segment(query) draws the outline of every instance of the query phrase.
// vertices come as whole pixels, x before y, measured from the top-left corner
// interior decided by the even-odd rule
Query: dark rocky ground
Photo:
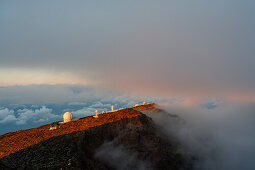
[[[35,128],[23,130],[21,130],[0,135],[0,159],[5,156],[7,156],[18,151],[22,149],[24,149],[30,146],[46,140],[53,137],[71,133],[77,131],[82,131],[92,127],[98,126],[109,123],[117,121],[125,118],[129,118],[141,115],[141,112],[137,111],[133,109],[127,108],[128,109],[123,109],[115,112],[111,112],[104,114],[99,114],[99,118],[97,119],[93,118],[93,116],[91,116],[85,117],[75,121],[73,121],[59,125],[59,128],[55,130],[49,130],[53,123],[52,124],[48,124]]]
[[[87,130],[73,132],[71,133],[53,137],[31,146],[5,157],[0,160],[0,169],[7,169],[7,167],[11,169],[89,169],[124,169],[128,170],[133,169],[148,169],[169,170],[192,169],[192,161],[177,152],[179,146],[175,139],[164,138],[164,136],[157,129],[151,118],[150,118],[143,114],[134,117],[121,119],[117,121],[86,129]]]

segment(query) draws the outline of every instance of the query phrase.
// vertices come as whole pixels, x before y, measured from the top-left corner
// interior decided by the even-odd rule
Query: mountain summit
[[[31,129],[8,133],[0,136],[0,168],[5,169],[84,169],[172,169],[176,170],[181,169],[192,169],[192,163],[186,159],[183,155],[178,152],[178,143],[176,139],[167,138],[163,135],[150,117],[146,116],[146,114],[162,112],[156,104],[148,104],[150,105],[139,106],[132,108],[123,109],[118,111],[98,115],[98,119],[91,116],[87,117],[60,125],[60,127],[53,130],[49,130],[52,124],[50,124]]]

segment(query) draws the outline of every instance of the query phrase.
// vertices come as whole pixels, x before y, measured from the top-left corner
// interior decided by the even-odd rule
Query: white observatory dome
[[[64,123],[69,122],[71,121],[73,117],[72,113],[68,112],[65,112],[63,116],[63,119]]]
[[[145,101],[141,104],[143,105],[147,105],[147,103]]]

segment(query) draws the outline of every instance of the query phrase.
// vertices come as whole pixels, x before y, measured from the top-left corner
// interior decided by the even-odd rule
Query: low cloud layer
[[[212,170],[216,169],[223,170],[229,169],[238,170],[242,169],[245,170],[250,170],[255,168],[254,158],[255,156],[255,137],[254,133],[255,125],[255,109],[254,105],[228,103],[214,109],[209,110],[201,107],[185,106],[179,106],[173,105],[164,107],[169,113],[176,114],[185,121],[177,121],[163,114],[158,114],[151,115],[153,119],[161,128],[163,132],[165,132],[166,136],[170,136],[174,135],[180,142],[182,146],[180,149],[180,153],[187,155],[194,155],[198,160],[196,164],[196,169],[201,170]]]
[[[112,103],[117,105],[120,104],[124,104],[132,106],[137,102],[141,102],[141,100],[146,100],[151,101],[157,99],[152,97],[139,97],[131,94],[125,93],[120,93],[115,91],[107,90],[90,86],[70,85],[30,85],[26,86],[20,86],[0,87],[0,95],[2,96],[0,99],[0,106],[11,105],[13,106],[17,105],[32,104],[36,105],[41,104],[41,105],[52,104],[66,104],[70,106],[70,107],[75,106],[84,106],[93,105],[96,107],[102,106],[102,103]]]
[[[12,131],[40,126],[51,122],[58,121],[61,119],[61,115],[59,115],[52,113],[52,109],[51,109],[44,106],[34,109],[29,109],[25,108],[21,109],[16,109],[16,110],[8,108],[4,108],[0,109],[0,124],[1,128],[0,130],[0,134]]]
[[[14,111],[12,110],[10,110],[7,108],[3,109],[1,109],[0,112],[0,123],[7,123],[12,122],[16,120],[16,118],[14,114]]]
[[[74,117],[79,117],[79,118],[87,116],[94,115],[96,110],[98,110],[100,114],[103,110],[110,111],[112,104],[117,109],[131,107],[138,103],[142,103],[144,99],[148,102],[154,102],[159,100],[147,97],[144,98],[110,91],[106,91],[99,88],[94,88],[86,86],[64,85],[31,85],[29,86],[22,86],[0,87],[0,108],[0,134],[17,130],[35,127],[56,121],[61,121],[63,113],[68,111],[72,113]]]
[[[9,110],[8,108],[2,109],[0,111],[0,124],[10,123],[14,123],[17,125],[23,125],[29,123],[44,123],[49,121],[50,120],[55,120],[60,118],[58,115],[52,114],[52,109],[47,108],[44,106],[41,108],[33,110],[27,109],[21,109],[17,110],[16,116],[14,113],[14,110]]]

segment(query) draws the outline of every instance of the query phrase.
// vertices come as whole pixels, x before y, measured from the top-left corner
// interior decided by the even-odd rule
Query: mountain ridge
[[[107,114],[99,114],[99,118],[97,119],[93,118],[93,116],[90,116],[82,118],[78,120],[62,124],[59,129],[53,130],[51,131],[49,130],[53,123],[40,126],[36,128],[29,129],[16,131],[17,132],[11,132],[1,135],[0,136],[0,158],[16,152],[29,146],[33,145],[50,138],[52,137],[70,133],[76,131],[86,130],[86,129],[104,124],[109,123],[125,118],[130,118],[141,114],[141,113],[135,110],[129,108],[118,111],[106,113]]]
[[[192,169],[193,163],[178,152],[178,142],[173,138],[167,138],[162,134],[158,130],[152,119],[141,112],[141,111],[152,112],[159,111],[160,108],[156,109],[157,105],[152,104],[140,107],[136,107],[105,114],[99,115],[98,121],[99,119],[107,120],[106,123],[101,124],[81,130],[54,136],[19,150],[0,159],[0,168],[5,169],[7,167],[10,169],[92,169],[176,169]],[[44,126],[48,127],[50,124]],[[83,119],[91,120],[86,118]]]

